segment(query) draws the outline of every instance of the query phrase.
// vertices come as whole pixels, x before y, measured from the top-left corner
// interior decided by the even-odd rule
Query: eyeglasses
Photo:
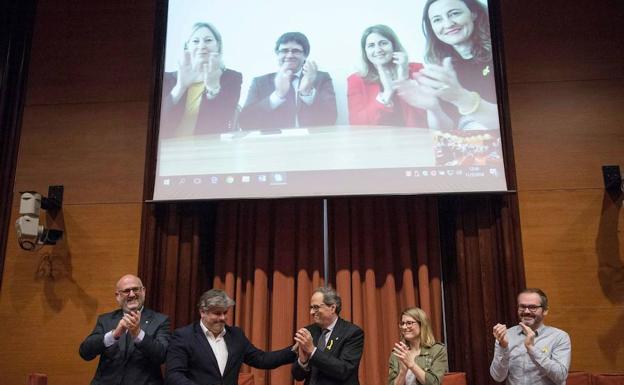
[[[535,313],[539,308],[543,308],[542,307],[541,305],[524,305],[520,304],[519,306],[518,304],[518,310],[521,311],[529,310],[531,313]]]
[[[321,307],[326,306],[328,306],[323,303],[319,305],[310,305],[310,310],[314,311],[314,312],[318,311]]]
[[[419,323],[416,321],[403,321],[399,323],[399,327],[408,327],[408,328],[413,326]]]
[[[145,287],[133,287],[122,290],[118,290],[117,293],[127,296],[132,292],[135,294],[137,294],[141,292],[144,288]]]
[[[281,49],[280,49],[276,52],[280,55],[284,55],[284,56],[290,53],[297,56],[300,55],[301,55],[305,52],[301,49],[297,48],[287,49],[289,48],[283,48]]]

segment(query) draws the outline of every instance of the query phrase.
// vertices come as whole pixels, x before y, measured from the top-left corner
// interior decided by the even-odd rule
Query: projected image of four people
[[[424,63],[410,62],[406,50],[391,26],[379,24],[366,28],[360,37],[362,69],[347,78],[348,123],[353,126],[390,126],[428,128],[435,131],[436,156],[439,164],[491,163],[500,161],[500,135],[488,10],[479,0],[427,0],[423,8],[422,28],[425,39]],[[222,60],[223,42],[219,31],[211,23],[199,22],[192,26],[178,61],[177,71],[164,73],[160,133],[161,138],[220,133],[240,130],[330,126],[336,124],[337,113],[336,98],[330,74],[319,70],[319,64],[308,58],[311,48],[307,37],[301,32],[286,32],[278,38],[274,47],[277,65],[275,72],[253,78],[245,103],[239,106],[243,74],[225,67]]]

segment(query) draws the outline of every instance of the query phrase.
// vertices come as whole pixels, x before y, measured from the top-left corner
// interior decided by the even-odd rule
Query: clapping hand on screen
[[[395,67],[396,72],[396,76],[395,80],[398,81],[408,80],[408,58],[406,53],[398,51],[392,54],[392,61]]]
[[[290,88],[293,74],[292,70],[288,68],[289,63],[285,62],[279,69],[277,72],[274,80],[275,90],[277,92],[278,96],[284,99]]]
[[[178,63],[178,67],[177,82],[176,87],[179,87],[182,92],[185,92],[191,85],[199,80],[199,71],[195,68],[193,66],[191,59],[191,54],[189,50],[184,50],[183,55],[181,59]]]
[[[220,54],[216,52],[210,53],[207,62],[202,63],[202,72],[204,84],[207,90],[214,90],[220,88],[220,78],[223,72],[223,68],[221,62]]]
[[[185,49],[181,58],[178,64],[177,80],[176,84],[171,91],[171,97],[173,98],[173,102],[176,103],[180,100],[190,86],[195,83],[202,81],[202,75],[201,71],[193,66],[190,51]]]
[[[433,94],[448,102],[455,104],[459,103],[462,98],[468,93],[459,82],[450,57],[443,58],[442,65],[426,64],[424,68],[419,71],[418,81],[422,86]]]
[[[429,110],[435,110],[439,109],[439,99],[431,89],[420,84],[418,80],[422,75],[415,73],[411,76],[414,78],[393,82],[393,87],[400,98],[413,107]]]
[[[307,95],[311,92],[314,87],[315,81],[317,76],[318,70],[317,64],[311,60],[307,60],[303,66],[302,73],[302,78],[299,84],[299,90],[302,94]]]

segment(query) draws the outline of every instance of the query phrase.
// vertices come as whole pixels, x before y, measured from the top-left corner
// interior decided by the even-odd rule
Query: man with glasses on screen
[[[100,315],[92,332],[80,345],[79,354],[85,360],[90,361],[99,355],[100,359],[96,372],[91,384],[110,385],[114,384],[129,385],[145,384],[154,385],[163,384],[160,366],[165,360],[170,337],[170,322],[167,316],[144,307],[145,295],[145,289],[140,279],[133,275],[125,275],[117,282],[115,295],[120,308],[112,312]]]
[[[336,121],[336,101],[332,80],[327,72],[319,71],[316,62],[307,59],[310,52],[310,45],[306,36],[299,32],[288,32],[279,37],[275,45],[275,53],[277,57],[277,72],[267,74],[253,79],[245,104],[241,112],[239,122],[242,129],[272,129],[334,125]]]
[[[490,368],[490,373],[493,379],[499,382],[506,380],[507,385],[529,384],[534,385],[560,385],[565,384],[571,360],[571,342],[568,334],[560,329],[544,325],[543,321],[548,312],[548,298],[541,289],[526,289],[517,296],[519,324],[507,330],[506,325],[498,324],[493,327],[493,334],[496,340],[494,356]]]

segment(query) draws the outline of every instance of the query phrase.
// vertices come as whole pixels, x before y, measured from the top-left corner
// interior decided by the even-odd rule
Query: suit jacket
[[[331,77],[327,72],[318,71],[314,87],[316,91],[313,103],[309,105],[299,99],[296,103],[292,86],[290,92],[293,96],[287,95],[287,100],[275,109],[271,109],[269,98],[275,89],[274,82],[276,73],[267,74],[253,79],[245,104],[241,112],[239,121],[241,128],[251,129],[288,128],[296,127],[295,120],[297,116],[300,127],[335,125],[337,114],[335,94]]]
[[[349,118],[350,125],[384,125],[383,122],[384,117],[395,112],[398,106],[405,127],[428,127],[427,120],[427,115],[425,110],[413,107],[396,95],[393,99],[395,107],[389,107],[382,104],[376,99],[381,89],[381,85],[379,81],[373,82],[367,81],[360,75],[356,73],[349,76],[347,80],[348,84],[347,91],[348,96]],[[421,64],[413,63],[409,63],[409,76],[423,68]]]
[[[228,357],[223,376],[221,375],[215,355],[199,323],[199,321],[190,325],[177,329],[174,334],[167,356],[166,379],[166,384],[171,385],[236,385],[241,365],[244,363],[253,367],[263,369],[272,369],[285,364],[293,362],[296,358],[296,354],[289,347],[281,350],[270,352],[265,352],[256,348],[246,337],[240,328],[227,326],[224,338],[228,352]]]
[[[160,365],[165,361],[166,353],[170,337],[170,322],[166,315],[144,308],[141,314],[141,328],[146,333],[141,343],[135,343],[129,334],[123,336],[114,344],[107,348],[104,344],[104,335],[108,332],[115,329],[124,314],[121,309],[108,313],[100,315],[92,332],[80,345],[79,354],[85,360],[90,361],[99,355],[100,359],[97,369],[91,384],[96,385],[158,385],[163,383]]]
[[[221,89],[214,99],[208,99],[206,95],[202,95],[194,134],[197,135],[226,132],[235,129],[233,120],[237,109],[241,90],[242,74],[226,68],[220,79]],[[177,81],[177,72],[165,73],[163,81],[163,94],[161,112],[160,137],[163,138],[175,136],[176,131],[181,122],[184,115],[187,93],[184,94],[178,102],[174,103],[170,93]]]
[[[305,380],[305,385],[309,384],[312,375],[316,375],[316,385],[359,385],[358,371],[364,343],[364,332],[358,326],[339,318],[329,338],[325,350],[321,351],[317,349],[309,361],[307,370],[303,368],[296,361],[292,367],[293,377],[298,381]],[[305,327],[311,332],[315,346],[322,332],[321,326],[313,324]]]

